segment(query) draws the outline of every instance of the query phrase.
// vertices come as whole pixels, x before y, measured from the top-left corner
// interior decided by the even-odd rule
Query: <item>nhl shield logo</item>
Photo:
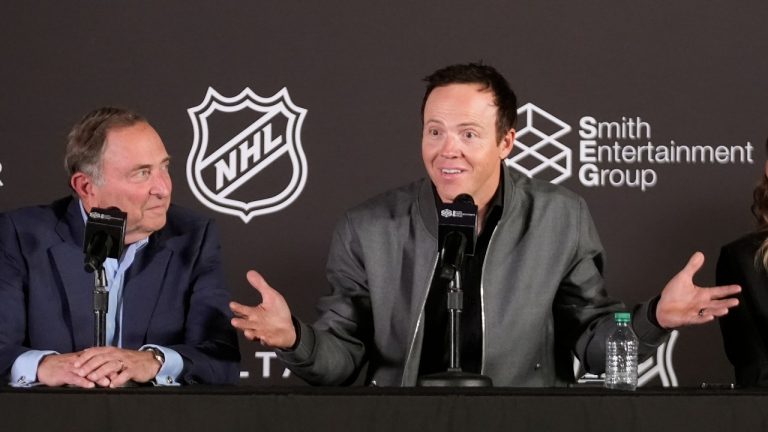
[[[194,139],[187,163],[187,179],[193,193],[203,204],[214,211],[237,216],[247,223],[255,216],[276,212],[291,204],[303,190],[307,175],[307,164],[301,141],[301,128],[307,111],[293,104],[285,87],[269,98],[261,98],[247,87],[239,95],[229,98],[221,96],[215,89],[209,88],[203,102],[199,105],[188,110],[193,126]]]

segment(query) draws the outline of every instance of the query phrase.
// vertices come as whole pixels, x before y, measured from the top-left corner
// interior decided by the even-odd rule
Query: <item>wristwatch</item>
[[[161,367],[164,365],[165,358],[163,352],[160,350],[156,348],[152,347],[148,347],[144,350],[150,352],[151,352],[156,360],[159,362]]]

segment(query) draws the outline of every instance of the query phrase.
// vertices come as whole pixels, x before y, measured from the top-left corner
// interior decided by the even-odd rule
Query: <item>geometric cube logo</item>
[[[555,185],[571,177],[572,165],[572,150],[557,140],[572,130],[570,126],[554,116],[531,103],[527,103],[518,109],[517,113],[522,127],[517,130],[513,149],[506,161],[507,165],[530,177],[534,177],[549,181]]]

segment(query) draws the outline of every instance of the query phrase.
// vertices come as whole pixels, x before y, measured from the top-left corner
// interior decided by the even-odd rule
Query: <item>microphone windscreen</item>
[[[86,223],[83,247],[83,251],[85,254],[86,270],[102,264],[106,258],[119,258],[123,251],[126,226],[127,214],[116,207],[105,208],[107,209],[96,208],[92,208],[88,215]]]
[[[477,236],[477,207],[469,194],[460,194],[455,198],[453,202],[447,204],[443,203],[438,210],[438,251],[442,250],[444,245],[446,236],[453,232],[460,232],[466,239],[466,244],[465,255],[473,255]]]

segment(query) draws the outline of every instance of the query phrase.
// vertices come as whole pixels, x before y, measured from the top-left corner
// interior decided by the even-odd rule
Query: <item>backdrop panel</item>
[[[610,293],[631,304],[655,296],[695,250],[704,251],[708,260],[696,280],[705,286],[714,283],[714,268],[720,245],[752,229],[749,207],[752,187],[762,173],[767,118],[768,32],[765,1],[548,1],[511,1],[449,2],[244,1],[220,2],[6,2],[1,5],[0,53],[4,67],[0,68],[0,210],[48,202],[69,192],[61,161],[67,129],[88,110],[106,104],[129,106],[145,114],[160,132],[173,158],[174,201],[217,219],[222,231],[224,257],[235,300],[254,304],[259,296],[245,283],[245,271],[255,267],[286,296],[296,315],[312,321],[316,299],[328,290],[324,277],[325,256],[333,226],[344,210],[373,195],[423,176],[419,145],[422,77],[448,63],[484,60],[505,74],[518,94],[521,110],[517,148],[510,163],[560,183],[586,197],[608,253],[607,280]],[[683,330],[673,359],[682,385],[733,380],[716,324]],[[296,384],[298,380],[283,377],[283,368],[255,343],[242,342],[243,366],[249,384]],[[241,165],[241,143],[270,150]]]

